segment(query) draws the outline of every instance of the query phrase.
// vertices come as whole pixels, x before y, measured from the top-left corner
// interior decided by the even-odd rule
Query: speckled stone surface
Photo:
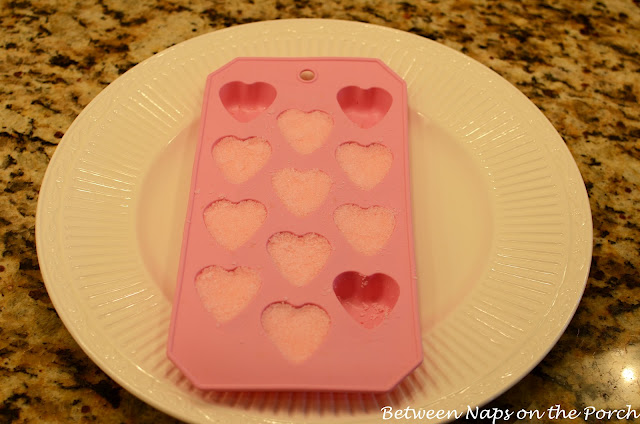
[[[440,1],[325,0],[227,1],[115,1],[26,0],[0,2],[0,189],[1,258],[0,263],[0,423],[172,423],[177,421],[148,406],[118,386],[87,357],[65,329],[49,299],[39,271],[34,234],[36,204],[43,175],[58,142],[79,112],[107,85],[132,66],[159,51],[194,36],[228,26],[268,19],[310,17],[346,19],[374,23],[408,31],[437,41],[479,60],[516,86],[540,108],[564,138],[585,180],[593,215],[594,241],[592,268],[583,299],[566,332],[544,360],[518,384],[491,403],[488,407],[543,410],[559,403],[565,410],[591,407],[640,409],[640,111],[640,2],[633,0],[574,1],[570,0],[483,1],[479,0]],[[565,419],[552,422],[582,422]]]

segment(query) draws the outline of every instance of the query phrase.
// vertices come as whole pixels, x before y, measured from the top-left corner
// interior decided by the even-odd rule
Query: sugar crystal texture
[[[301,154],[309,154],[322,146],[328,137],[333,127],[333,120],[330,115],[325,112],[317,110],[316,111],[306,112],[295,109],[289,109],[278,116],[277,121],[278,126],[287,141],[290,143],[294,150]]]
[[[247,242],[264,222],[267,215],[267,211],[264,205],[254,200],[245,200],[235,203],[225,199],[214,202],[205,209],[204,214],[204,219],[206,227],[214,238],[220,245],[229,250],[235,250]]]
[[[281,200],[287,209],[293,214],[300,217],[308,215],[320,207],[325,200],[332,186],[332,181],[330,176],[324,172],[318,169],[303,171],[291,168],[288,168],[277,171],[272,178],[272,184],[277,195]]]
[[[202,270],[196,277],[195,283],[197,292],[205,307],[219,322],[226,322],[234,318],[253,300],[261,285],[260,275],[253,269],[246,267],[238,267],[232,270],[227,270],[218,266],[211,266]]]
[[[219,140],[214,146],[212,150],[212,154],[215,161],[220,168],[225,178],[232,183],[239,184],[247,181],[261,169],[267,162],[271,154],[271,147],[266,139],[259,137],[254,137],[243,140],[237,138],[233,136],[228,136]]]
[[[337,208],[334,212],[334,222],[350,244],[357,251],[368,256],[374,255],[382,249],[392,234],[395,227],[395,216],[393,211],[387,208],[380,206],[373,206],[369,208],[362,208],[353,204],[346,204]]]
[[[267,249],[274,262],[285,278],[295,286],[303,286],[309,283],[324,267],[331,253],[332,248],[328,240],[324,237],[315,233],[309,233],[301,236],[288,232],[282,232],[274,235],[270,238],[267,245]]]
[[[330,329],[331,321],[327,313],[321,308],[315,305],[307,304],[297,308],[285,302],[281,302],[269,305],[262,313],[262,325],[267,335],[279,349],[286,359],[295,363],[301,363],[310,357],[319,347],[325,339]]]
[[[366,190],[370,190],[382,181],[387,174],[393,162],[393,156],[389,148],[379,143],[373,143],[367,146],[363,146],[355,142],[349,142],[341,145],[336,149],[335,157],[340,166],[345,172],[353,183],[360,188]]]

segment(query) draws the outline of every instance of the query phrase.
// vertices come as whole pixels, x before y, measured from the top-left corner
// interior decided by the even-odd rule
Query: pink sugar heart
[[[245,200],[235,203],[225,199],[213,202],[204,211],[204,220],[207,228],[213,237],[220,245],[229,250],[234,250],[238,248],[248,241],[263,223],[266,219],[267,211],[264,205],[254,200]]]
[[[333,287],[337,298],[348,313],[362,326],[369,329],[379,326],[389,315],[397,302],[400,292],[399,286],[395,280],[387,275],[380,273],[366,276],[354,271],[349,271],[341,274],[335,278]]]
[[[270,305],[263,311],[261,321],[267,336],[276,346],[287,360],[296,363],[301,363],[310,357],[320,346],[328,334],[331,323],[329,315],[321,308],[312,304],[308,304],[297,307],[285,302],[278,302]]]
[[[247,181],[261,169],[267,162],[271,154],[271,147],[267,140],[260,137],[254,137],[243,140],[237,138],[233,136],[228,136],[221,139],[213,146],[212,153],[213,159],[220,168],[225,178],[232,183],[239,184]]]
[[[319,110],[308,112],[301,111],[296,109],[290,109],[278,115],[277,122],[278,126],[285,138],[298,153],[303,154],[309,154],[322,146],[328,137],[333,127],[333,120],[329,114]]]
[[[267,249],[275,264],[286,279],[294,285],[299,287],[308,284],[322,269],[325,265],[331,253],[331,246],[328,240],[324,237],[318,234],[312,233],[308,233],[302,236],[298,236],[289,232],[282,232],[274,235],[270,238],[267,244]]]
[[[354,142],[349,142],[341,145],[337,148],[335,153],[336,159],[340,166],[355,185],[364,190],[370,190],[383,180],[387,174],[393,162],[393,156],[390,149],[382,144],[374,143],[364,146]]]
[[[240,81],[233,81],[222,86],[219,92],[220,99],[224,107],[234,118],[240,122],[248,122],[254,119],[271,105],[275,99],[277,93],[274,87],[264,82],[256,82],[252,84],[247,84]]]
[[[367,208],[362,208],[353,204],[346,204],[340,206],[335,210],[333,215],[335,224],[345,237],[351,246],[357,251],[365,255],[370,256],[374,255],[380,251],[389,239],[395,227],[395,219],[394,212],[387,208],[379,206],[374,206]]]
[[[287,168],[277,171],[272,178],[272,184],[276,193],[288,210],[296,216],[305,216],[316,210],[325,200],[331,188],[332,182],[331,178],[323,171],[316,169],[305,171],[301,171],[291,168]]]
[[[232,270],[227,270],[218,266],[211,266],[202,270],[196,277],[195,284],[197,292],[206,310],[212,314],[218,322],[226,322],[234,318],[253,300],[261,285],[260,275],[253,269],[246,267],[238,267]]]

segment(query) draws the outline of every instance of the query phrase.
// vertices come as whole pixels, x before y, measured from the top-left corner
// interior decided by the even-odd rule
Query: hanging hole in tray
[[[316,77],[316,73],[312,70],[308,69],[304,69],[299,73],[299,77],[302,81],[307,82],[312,82]]]

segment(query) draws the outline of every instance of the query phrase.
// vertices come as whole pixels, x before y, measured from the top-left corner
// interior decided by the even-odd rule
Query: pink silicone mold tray
[[[423,361],[415,281],[408,167],[406,83],[379,60],[354,58],[239,58],[208,76],[203,104],[201,133],[194,163],[190,195],[167,354],[195,386],[202,389],[388,391]]]

